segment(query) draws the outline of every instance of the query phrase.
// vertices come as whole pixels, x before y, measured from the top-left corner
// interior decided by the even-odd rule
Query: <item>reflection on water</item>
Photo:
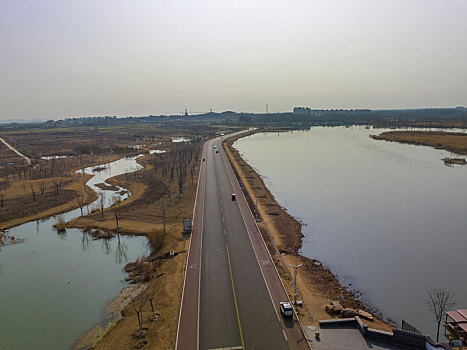
[[[0,349],[67,349],[90,327],[103,320],[106,303],[119,292],[125,284],[123,268],[125,264],[149,253],[148,243],[144,237],[134,237],[118,236],[111,239],[95,240],[88,234],[76,229],[69,229],[59,234],[52,226],[57,219],[52,218],[28,223],[11,229],[9,234],[26,239],[24,243],[1,248],[0,257]],[[138,170],[142,167],[131,157],[110,163],[103,171],[92,173],[95,175],[87,184],[97,192],[106,194],[105,207],[109,206],[116,192],[98,189],[95,184],[104,182],[110,177]],[[80,215],[80,208],[63,214],[63,218],[67,221]],[[91,174],[94,167],[84,169]],[[121,197],[125,198],[130,194],[126,194]],[[97,205],[97,201],[89,207]]]
[[[305,236],[302,249],[302,254],[321,260],[339,275],[341,282],[363,291],[366,298],[386,315],[398,321],[403,318],[430,334],[436,329],[425,303],[427,288],[442,287],[454,293],[459,307],[467,307],[467,281],[465,277],[467,236],[464,231],[467,226],[467,166],[446,167],[441,159],[454,156],[449,152],[426,147],[372,140],[368,135],[386,131],[367,129],[362,127],[340,128],[327,128],[317,127],[308,132],[258,134],[237,141],[235,146],[261,175],[278,202],[304,223],[303,232]]]

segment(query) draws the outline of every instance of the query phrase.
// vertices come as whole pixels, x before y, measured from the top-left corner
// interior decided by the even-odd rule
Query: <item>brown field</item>
[[[343,307],[367,310],[377,315],[377,311],[371,308],[358,299],[358,291],[353,291],[340,284],[336,276],[326,267],[316,260],[310,259],[298,253],[301,246],[302,238],[301,224],[278,205],[261,178],[241,157],[231,145],[240,137],[235,137],[224,142],[224,146],[250,205],[250,209],[255,207],[252,198],[258,198],[258,210],[261,221],[258,225],[283,282],[289,294],[293,299],[293,288],[291,284],[293,272],[289,265],[303,264],[297,278],[297,288],[299,292],[299,300],[303,301],[303,307],[297,310],[302,323],[306,325],[317,325],[319,320],[333,318],[325,310],[325,306],[333,300],[339,300],[339,294],[344,296]],[[371,327],[388,331],[392,331],[392,326],[376,318],[374,322],[366,321]]]
[[[444,149],[448,151],[462,155],[467,155],[467,134],[465,133],[442,132],[434,131],[392,131],[388,132],[384,132],[379,135],[371,135],[372,138],[378,140],[394,141],[403,143],[428,146],[440,149]]]

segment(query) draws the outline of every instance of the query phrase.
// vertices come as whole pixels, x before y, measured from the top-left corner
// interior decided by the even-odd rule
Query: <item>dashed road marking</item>
[[[231,266],[229,251],[228,246],[226,243],[226,248],[228,261],[230,274],[232,287],[234,299],[235,306],[237,317],[239,328],[240,336],[242,345],[242,349],[244,349],[244,343],[241,325],[238,308],[235,290],[233,276]]]

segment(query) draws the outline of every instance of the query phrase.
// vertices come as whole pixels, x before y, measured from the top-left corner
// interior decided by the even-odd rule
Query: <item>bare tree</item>
[[[103,220],[104,216],[105,199],[105,194],[106,193],[103,192],[99,193],[99,204],[101,211],[101,220]],[[118,224],[117,225],[118,227]]]
[[[54,179],[54,183],[53,181],[55,188],[55,195],[58,196],[59,196],[61,192],[61,188],[62,184],[61,180],[57,180],[59,179],[55,180]]]
[[[437,336],[436,341],[439,341],[439,331],[441,322],[444,315],[448,310],[454,306],[455,302],[453,296],[453,294],[443,289],[431,289],[427,291],[427,298],[426,302],[428,307],[430,311],[434,316],[437,323]]]
[[[143,333],[143,318],[142,320],[143,312],[143,307],[145,300],[145,296],[144,292],[132,303],[132,307],[135,312],[137,316],[138,323],[139,329],[139,335],[141,336]]]
[[[0,193],[0,210],[2,211],[4,210],[4,206],[5,202],[6,192],[5,190],[1,190]]]
[[[118,196],[114,196],[113,199],[111,208],[115,218],[116,224],[116,230],[118,234],[119,225],[119,221],[121,214],[121,204],[122,202],[120,197]]]
[[[160,316],[160,314],[159,313],[155,313],[153,301],[155,292],[155,290],[153,287],[149,296],[148,296],[151,308],[152,314],[149,318],[151,320],[155,320],[156,318],[156,316]]]
[[[33,204],[36,205],[37,203],[36,194],[34,186],[32,182],[29,183],[32,195],[33,200]]]
[[[45,182],[40,182],[39,185],[40,193],[42,197],[44,196],[45,192],[46,185]]]
[[[83,216],[84,197],[83,193],[82,192],[78,192],[76,197],[78,204],[79,207],[81,212],[81,216]]]

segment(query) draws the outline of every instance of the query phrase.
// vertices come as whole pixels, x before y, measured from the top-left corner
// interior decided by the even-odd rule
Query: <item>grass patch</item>
[[[57,232],[61,233],[66,232],[66,223],[63,217],[61,215],[56,221],[53,226],[57,231]]]

